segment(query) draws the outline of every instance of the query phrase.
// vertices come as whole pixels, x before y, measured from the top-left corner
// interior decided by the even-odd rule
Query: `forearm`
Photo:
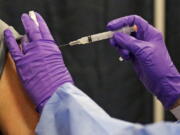
[[[171,110],[177,108],[179,105],[180,107],[180,99],[178,99],[172,107]]]

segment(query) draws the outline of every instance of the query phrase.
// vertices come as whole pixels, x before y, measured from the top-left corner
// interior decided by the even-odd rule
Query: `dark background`
[[[101,42],[92,44],[87,46],[69,47],[63,48],[62,51],[64,56],[65,62],[73,77],[77,86],[86,93],[113,117],[133,122],[148,123],[152,122],[153,118],[152,97],[145,89],[134,72],[130,63],[128,62],[118,62],[118,54],[116,50],[109,45],[108,41],[103,41]],[[136,14],[141,16],[153,24],[153,0],[31,0],[27,1],[23,0],[0,0],[0,18],[9,24],[12,25],[22,34],[24,33],[20,19],[21,14],[30,10],[34,10],[40,13],[44,17],[48,24],[56,41],[60,44],[66,43],[82,36],[104,31],[106,30],[106,24],[111,20],[116,18],[133,14]],[[178,68],[180,68],[179,53],[180,51],[178,46],[180,33],[176,27],[180,24],[180,17],[176,19],[177,13],[180,9],[180,1],[176,0],[173,1],[167,0],[167,18],[166,20],[167,24],[166,29],[168,38],[166,38],[168,48],[173,59]],[[168,113],[166,115],[166,120],[173,120],[173,116]]]

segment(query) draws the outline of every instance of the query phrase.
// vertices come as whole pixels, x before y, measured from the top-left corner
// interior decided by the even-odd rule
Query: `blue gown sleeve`
[[[67,83],[58,88],[58,89],[48,101],[44,107],[41,115],[40,120],[36,128],[36,134],[39,135],[161,135],[180,135],[180,125],[177,123],[167,123],[163,122],[156,124],[148,125],[144,126],[139,124],[135,124],[120,120],[110,117],[108,114],[83,92],[73,85],[69,83]]]

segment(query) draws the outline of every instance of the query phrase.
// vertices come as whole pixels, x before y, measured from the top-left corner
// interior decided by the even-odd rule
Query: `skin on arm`
[[[180,106],[180,100],[179,98],[171,108],[172,109],[176,108],[176,107]]]

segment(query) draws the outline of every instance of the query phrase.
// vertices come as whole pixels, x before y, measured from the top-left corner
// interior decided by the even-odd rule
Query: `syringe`
[[[115,31],[109,31],[100,33],[87,36],[81,38],[74,41],[69,42],[68,44],[60,45],[60,47],[68,46],[69,44],[69,46],[82,45],[91,43],[103,40],[109,39],[113,37],[114,33],[119,32],[125,33],[127,34],[131,34],[133,32],[137,32],[138,29],[136,25],[135,25],[131,27],[127,26]]]
[[[87,36],[81,38],[74,41],[69,42],[68,44],[60,45],[60,47],[69,46],[82,45],[91,43],[103,40],[109,39],[113,37],[114,33],[119,32],[125,33],[127,34],[131,34],[133,32],[137,32],[138,30],[138,29],[137,25],[135,25],[131,27],[127,26],[115,31],[109,31],[100,33]],[[29,15],[36,25],[39,26],[39,23],[38,22],[34,11],[29,11]]]
[[[60,45],[60,47],[69,46],[82,45],[91,43],[103,40],[109,39],[113,37],[114,33],[119,32],[125,33],[130,35],[133,32],[137,32],[138,30],[138,29],[137,25],[133,25],[135,26],[127,26],[115,31],[109,31],[100,33],[87,36],[81,38],[77,40],[69,42],[68,44]],[[29,15],[36,25],[39,26],[39,23],[38,22],[34,11],[30,11],[29,14]],[[123,60],[120,56],[119,59],[120,61],[124,61]]]

